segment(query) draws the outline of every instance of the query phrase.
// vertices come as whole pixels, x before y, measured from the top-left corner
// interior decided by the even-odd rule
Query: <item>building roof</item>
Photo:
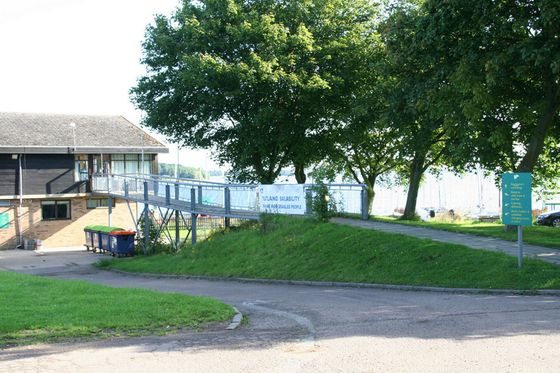
[[[14,113],[0,112],[0,153],[79,153],[83,154],[94,153],[139,153],[143,151],[147,153],[168,153],[168,148],[163,144],[137,126],[121,116],[56,114]],[[75,123],[75,151],[73,131],[70,123]]]

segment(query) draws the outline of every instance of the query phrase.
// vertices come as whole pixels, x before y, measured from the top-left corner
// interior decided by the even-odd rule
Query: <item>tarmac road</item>
[[[119,287],[138,287],[216,297],[239,308],[250,319],[249,323],[234,331],[225,331],[221,325],[199,332],[186,332],[177,335],[41,345],[13,348],[0,351],[0,371],[16,372],[29,371],[76,372],[127,371],[236,372],[415,371],[461,371],[560,372],[560,297],[489,295],[474,295],[365,289],[256,284],[234,282],[140,277],[96,270],[88,264],[97,258],[93,253],[56,253],[37,256],[27,251],[0,252],[0,268],[69,279],[79,279]]]

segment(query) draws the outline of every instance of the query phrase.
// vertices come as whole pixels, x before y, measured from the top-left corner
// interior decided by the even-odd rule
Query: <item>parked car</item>
[[[536,221],[538,225],[543,225],[556,227],[560,227],[560,211],[553,211],[555,212],[550,212],[541,214],[537,216],[537,221]]]

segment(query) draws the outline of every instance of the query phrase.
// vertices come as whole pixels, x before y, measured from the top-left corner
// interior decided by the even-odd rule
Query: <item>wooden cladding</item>
[[[43,155],[28,154],[22,156],[22,164],[23,194],[28,195],[49,194],[72,193],[85,192],[85,182],[75,182],[74,175],[74,155],[66,154],[49,154]],[[18,159],[10,154],[0,154],[0,195],[19,195],[19,164]]]

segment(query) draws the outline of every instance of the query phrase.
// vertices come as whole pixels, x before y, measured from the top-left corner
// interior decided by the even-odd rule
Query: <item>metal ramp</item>
[[[156,230],[156,238],[164,233],[177,249],[181,246],[180,234],[178,228],[180,222],[186,222],[186,214],[190,223],[190,235],[193,246],[196,242],[197,220],[200,215],[218,217],[224,217],[224,225],[228,228],[230,219],[258,220],[260,215],[259,206],[259,184],[227,184],[200,180],[176,178],[156,175],[140,175],[100,174],[92,176],[92,191],[94,195],[109,197],[109,225],[111,225],[112,199],[116,198],[138,203],[144,204],[142,219],[148,223],[143,225],[145,241],[144,248],[149,247],[151,213],[150,206],[158,210],[162,219]],[[360,214],[367,217],[367,201],[364,184],[328,184],[329,191],[347,204],[341,211]],[[175,232],[175,239],[166,225],[174,218]],[[308,183],[304,186],[307,196],[311,197],[313,185]],[[129,208],[138,230],[138,223],[129,204]]]
[[[244,219],[259,219],[257,185],[251,184],[226,184],[188,179],[173,179],[152,175],[141,176],[129,175],[104,175],[93,177],[92,193],[117,198],[190,213]]]

